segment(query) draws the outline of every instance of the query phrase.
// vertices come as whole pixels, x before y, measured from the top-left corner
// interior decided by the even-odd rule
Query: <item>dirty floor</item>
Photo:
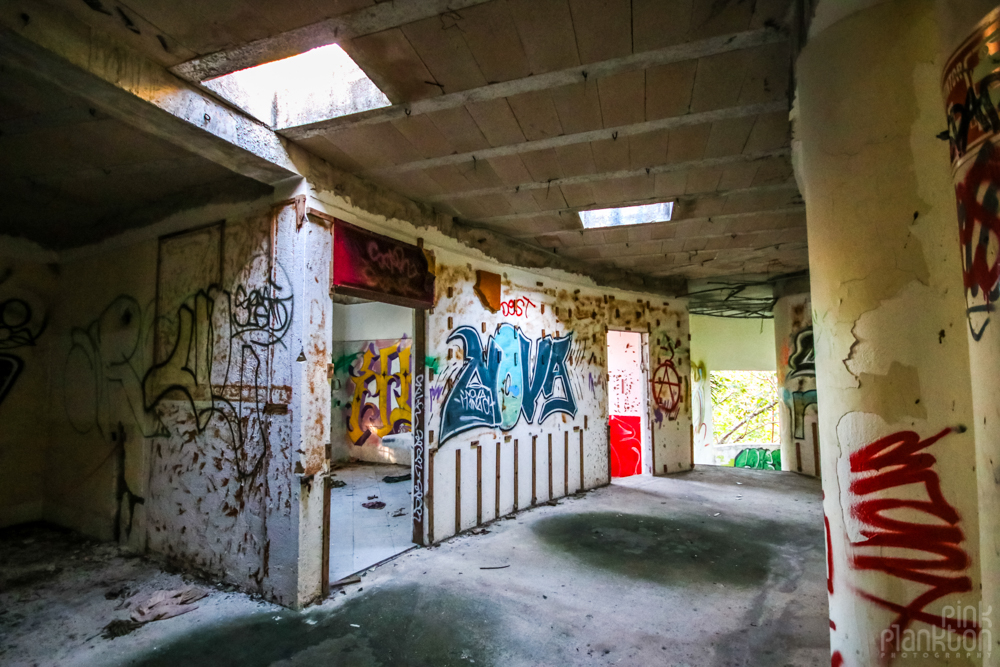
[[[820,483],[792,474],[709,467],[667,478],[634,477],[586,494],[539,507],[488,526],[488,534],[460,536],[434,548],[413,550],[371,571],[321,605],[297,613],[216,588],[191,613],[147,624],[113,640],[101,637],[102,627],[127,613],[118,609],[121,596],[184,585],[181,575],[165,573],[144,559],[120,557],[113,547],[85,542],[69,534],[8,530],[0,535],[0,665],[186,666],[447,666],[632,665],[793,667],[830,664]]]
[[[411,498],[412,481],[385,482],[385,478],[407,476],[411,467],[400,465],[363,463],[357,462],[337,469],[332,476],[333,486],[331,490],[330,581],[336,581],[400,553],[412,547]],[[365,508],[362,504],[383,503],[384,507]]]

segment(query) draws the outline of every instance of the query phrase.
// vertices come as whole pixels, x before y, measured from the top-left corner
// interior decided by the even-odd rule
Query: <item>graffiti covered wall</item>
[[[406,456],[397,456],[392,447],[383,446],[383,438],[390,435],[407,434],[412,431],[412,338],[333,342],[332,415],[331,433],[334,460],[358,460],[408,463]]]
[[[790,470],[817,477],[820,473],[817,410],[816,375],[811,306],[809,294],[782,296],[774,305],[774,321],[781,423],[781,467],[785,470]]]
[[[295,217],[283,208],[273,213],[220,223],[132,246],[127,253],[93,256],[62,266],[64,281],[54,319],[52,414],[50,462],[54,478],[46,512],[56,521],[105,538],[114,538],[138,551],[148,548],[188,568],[200,570],[287,603],[295,603],[295,584],[278,593],[269,577],[269,566],[283,559],[271,550],[271,539],[289,523],[297,523],[299,493],[291,472],[305,465],[292,448],[292,363],[305,349],[293,343],[298,304],[287,251],[283,257],[275,243],[294,241]]]
[[[660,369],[649,390],[657,396],[653,424],[657,473],[690,468],[690,393],[686,310],[682,301],[667,305],[576,286],[524,271],[483,266],[487,271],[502,271],[500,308],[492,313],[476,293],[477,269],[459,256],[441,251],[437,257],[436,302],[428,318],[427,361],[427,421],[429,490],[427,531],[435,541],[498,516],[609,481],[607,328],[649,332],[651,367]]]
[[[50,266],[0,258],[0,527],[42,518],[44,507],[47,435],[39,412],[44,408],[47,396],[48,368],[46,359],[47,341],[51,338],[47,305],[58,278]]]

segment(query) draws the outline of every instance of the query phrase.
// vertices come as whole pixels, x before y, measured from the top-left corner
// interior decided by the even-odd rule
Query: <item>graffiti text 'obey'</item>
[[[566,361],[572,342],[572,333],[564,337],[543,336],[538,342],[533,368],[529,367],[533,343],[520,329],[506,323],[499,326],[495,335],[490,337],[485,352],[477,330],[469,326],[458,327],[448,338],[448,342],[459,340],[463,343],[465,360],[457,381],[445,401],[442,416],[440,441],[444,442],[453,436],[477,427],[498,427],[504,430],[512,429],[523,413],[528,422],[541,422],[551,414],[561,412],[575,416],[577,408],[567,373]]]

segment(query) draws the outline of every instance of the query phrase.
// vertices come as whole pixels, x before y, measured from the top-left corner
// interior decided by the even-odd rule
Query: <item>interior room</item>
[[[1000,8],[995,0],[173,0],[3,0],[0,16],[0,664],[69,667],[350,665],[1000,667],[994,612],[1000,605],[1000,424],[995,403],[1000,332]]]

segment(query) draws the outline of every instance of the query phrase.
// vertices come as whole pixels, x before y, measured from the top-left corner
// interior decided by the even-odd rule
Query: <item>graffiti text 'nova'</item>
[[[473,327],[463,326],[453,330],[447,342],[459,340],[463,343],[465,361],[456,382],[445,400],[442,416],[440,441],[444,442],[455,435],[479,427],[500,428],[505,431],[512,429],[523,413],[527,421],[540,423],[552,414],[562,412],[575,417],[577,409],[566,367],[566,362],[572,341],[572,332],[563,337],[544,336],[538,340],[533,366],[529,365],[533,343],[518,327],[506,323],[499,325],[495,335],[490,336],[485,351],[478,333]]]

